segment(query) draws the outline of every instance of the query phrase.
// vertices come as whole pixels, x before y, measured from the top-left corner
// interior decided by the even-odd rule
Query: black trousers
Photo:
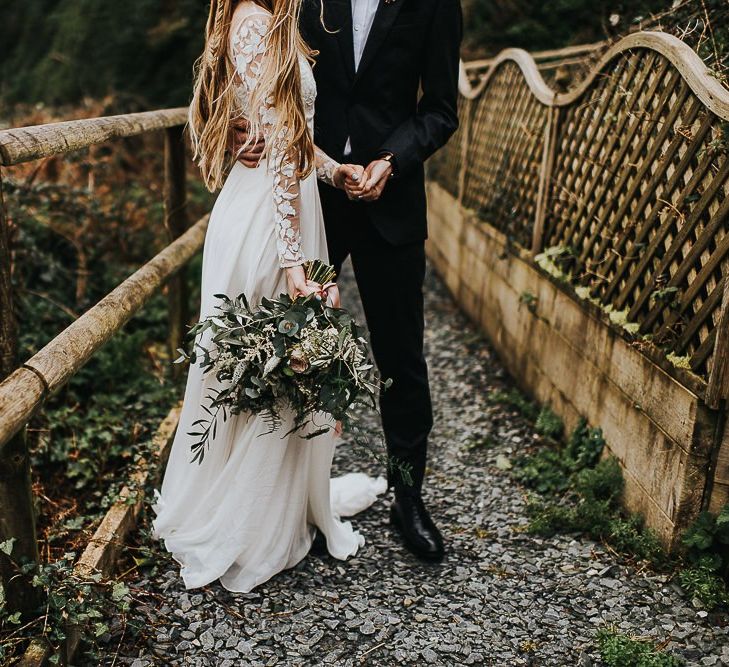
[[[425,272],[425,242],[396,246],[384,240],[369,219],[367,203],[351,202],[343,192],[321,185],[322,200],[331,262],[339,274],[346,257],[350,256],[364,309],[375,361],[383,379],[392,378],[392,386],[380,394],[380,406],[388,455],[412,466],[413,486],[405,487],[397,470],[389,473],[389,485],[407,491],[420,492],[426,465],[427,442],[433,421],[427,366],[423,349],[424,320],[423,287]]]

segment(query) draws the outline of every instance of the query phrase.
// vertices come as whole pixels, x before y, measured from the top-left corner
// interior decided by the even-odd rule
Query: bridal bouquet
[[[380,380],[370,359],[368,345],[350,314],[346,310],[330,307],[317,296],[291,298],[283,293],[278,299],[263,299],[259,306],[251,307],[244,294],[232,299],[224,295],[215,295],[222,302],[217,307],[218,313],[199,322],[191,329],[189,336],[195,341],[189,355],[183,351],[178,363],[188,358],[191,363],[199,363],[206,373],[214,373],[221,387],[208,396],[203,407],[210,417],[194,422],[196,430],[188,434],[197,439],[191,447],[194,461],[202,462],[206,449],[215,437],[219,416],[226,420],[229,414],[251,413],[264,416],[272,433],[283,425],[282,412],[286,408],[293,412],[293,425],[287,433],[300,432],[306,438],[313,438],[329,430],[331,425],[316,425],[316,414],[326,413],[350,428],[356,425],[350,410],[358,403],[376,407],[377,392],[390,384]],[[318,260],[305,265],[307,279],[323,284],[333,280],[334,270]],[[208,331],[210,347],[200,344],[200,335]]]

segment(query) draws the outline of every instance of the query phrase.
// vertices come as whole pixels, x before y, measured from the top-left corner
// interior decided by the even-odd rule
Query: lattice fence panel
[[[481,218],[504,233],[514,242],[526,248],[531,247],[539,184],[539,175],[542,158],[545,127],[548,110],[532,95],[519,67],[514,62],[505,62],[493,75],[481,97],[474,103],[467,154],[467,169],[462,203],[468,208],[477,211]]]
[[[640,332],[668,351],[686,357],[694,371],[704,376],[710,373],[715,331],[727,265],[729,212],[729,161],[727,157],[727,123],[708,112],[687,86],[677,69],[665,58],[652,50],[636,50],[617,59],[578,104],[563,111],[549,211],[546,246],[563,246],[572,258],[572,270],[603,304],[623,313],[627,322],[640,324]]]

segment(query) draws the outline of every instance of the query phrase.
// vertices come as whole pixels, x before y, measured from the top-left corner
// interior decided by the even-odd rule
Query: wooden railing
[[[690,47],[666,33],[642,32],[628,36],[607,50],[580,85],[563,94],[547,86],[534,59],[522,49],[508,49],[490,62],[475,84],[462,85],[458,136],[431,162],[430,177],[516,244],[537,254],[546,248],[562,247],[570,257],[566,265],[604,306],[625,313],[627,320],[638,325],[641,333],[668,352],[686,359],[707,404],[715,408],[729,395],[729,292],[724,270],[729,248],[729,94]]]
[[[15,537],[13,557],[38,561],[30,476],[29,454],[24,433],[25,425],[48,396],[65,384],[166,282],[169,286],[169,344],[173,352],[179,347],[188,321],[187,294],[184,273],[177,273],[202,248],[207,222],[207,216],[188,228],[186,208],[186,176],[185,153],[182,127],[186,121],[186,108],[64,122],[0,131],[0,167],[6,167],[50,156],[79,150],[111,140],[157,131],[165,132],[165,181],[164,194],[165,222],[171,241],[168,246],[73,323],[25,363],[18,364],[10,268],[9,229],[4,205],[0,199],[0,532],[0,542]],[[35,606],[34,591],[12,573],[9,561],[0,555],[0,578],[5,582],[8,598],[13,607],[25,612]]]

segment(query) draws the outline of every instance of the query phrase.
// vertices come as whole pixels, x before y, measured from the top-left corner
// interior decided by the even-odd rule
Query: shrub
[[[530,421],[536,420],[539,415],[539,409],[537,405],[525,398],[523,394],[516,389],[510,389],[506,391],[497,390],[492,392],[489,396],[489,400],[512,408],[519,412],[522,416]]]
[[[709,609],[724,605],[729,605],[729,591],[725,582],[726,577],[729,572],[729,503],[715,516],[708,512],[703,512],[686,532],[682,540],[689,565],[679,573],[679,581],[687,593],[697,598]]]
[[[679,582],[688,595],[697,598],[706,608],[713,609],[723,605],[729,605],[729,591],[725,582],[718,574],[716,570],[716,560],[711,554],[703,557],[698,561],[679,571],[678,576]]]
[[[561,437],[564,429],[563,423],[560,417],[555,414],[549,406],[544,406],[539,413],[535,425],[536,430],[539,434],[553,439],[557,439]]]
[[[605,442],[600,429],[589,428],[582,419],[570,437],[567,446],[545,446],[533,454],[521,457],[516,462],[515,477],[526,486],[542,494],[552,494],[564,492],[572,486],[576,474],[588,467],[596,465],[604,448]],[[557,420],[559,424],[559,433],[563,431],[562,422],[557,417],[542,416],[553,412],[549,408],[545,408],[539,414],[543,422],[543,428],[551,427],[553,433],[557,433]]]

